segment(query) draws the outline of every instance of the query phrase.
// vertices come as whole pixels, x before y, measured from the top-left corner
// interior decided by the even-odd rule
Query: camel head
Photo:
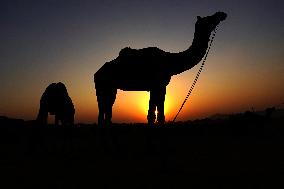
[[[216,13],[210,16],[203,17],[197,16],[197,21],[195,25],[195,31],[197,32],[208,33],[210,34],[216,27],[220,22],[226,19],[227,15],[226,13],[222,12],[216,12]]]

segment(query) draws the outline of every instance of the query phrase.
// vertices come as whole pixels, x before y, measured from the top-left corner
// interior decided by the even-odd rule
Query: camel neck
[[[182,52],[178,53],[172,53],[171,60],[170,64],[171,64],[170,68],[171,66],[170,74],[172,75],[176,75],[181,73],[193,67],[199,63],[202,59],[205,54],[208,47],[208,42],[210,37],[210,33],[208,34],[200,34],[196,33],[195,32],[193,41],[191,46],[186,50]]]

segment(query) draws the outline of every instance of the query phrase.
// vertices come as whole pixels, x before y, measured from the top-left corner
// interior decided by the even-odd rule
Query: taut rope
[[[215,37],[218,26],[217,25],[213,32],[211,36],[211,38],[209,44],[209,48],[208,46],[207,51],[202,62],[201,67],[200,67],[198,72],[192,85],[191,86],[191,87],[188,92],[186,97],[183,102],[179,110],[173,120],[174,123],[177,117],[181,111],[184,105],[188,99],[192,92],[199,77],[201,72],[202,71],[206,60],[209,52],[211,48],[213,41]]]

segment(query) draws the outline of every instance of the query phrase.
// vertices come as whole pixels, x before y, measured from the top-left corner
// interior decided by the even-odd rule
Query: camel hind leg
[[[97,94],[98,110],[99,110],[98,119],[98,125],[104,125],[104,116],[105,112],[104,99],[104,95],[100,94]]]
[[[112,107],[115,101],[116,97],[117,90],[115,89],[109,89],[107,90],[101,91],[97,90],[97,98],[99,111],[98,120],[98,125],[107,125],[111,124],[112,114]]]
[[[48,116],[48,112],[47,97],[43,95],[43,96],[40,101],[40,106],[38,114],[37,119],[36,119],[39,124],[41,124],[46,125],[47,123]]]

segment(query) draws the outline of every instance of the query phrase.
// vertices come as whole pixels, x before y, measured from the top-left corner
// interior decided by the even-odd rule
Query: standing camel
[[[198,16],[195,25],[195,29],[194,38],[191,46],[183,52],[175,53],[166,52],[156,47],[151,47],[140,49],[132,49],[128,47],[121,50],[117,58],[104,64],[94,75],[94,79],[99,110],[98,123],[100,125],[111,123],[112,113],[112,107],[116,98],[117,88],[126,91],[150,91],[150,96],[148,114],[147,118],[149,124],[154,124],[156,119],[155,111],[157,107],[157,122],[163,125],[165,121],[164,110],[164,105],[166,90],[166,86],[170,83],[171,76],[179,74],[190,69],[199,63],[202,59],[206,52],[211,33],[221,21],[226,20],[227,14],[223,12],[217,12],[211,16],[203,17]]]

